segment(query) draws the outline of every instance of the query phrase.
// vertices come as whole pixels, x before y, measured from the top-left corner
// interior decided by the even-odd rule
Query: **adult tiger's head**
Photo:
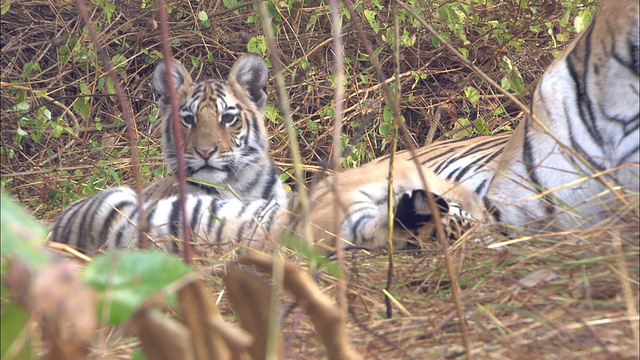
[[[154,74],[154,85],[159,94],[158,107],[163,129],[163,141],[165,157],[173,172],[177,172],[178,164],[175,151],[176,143],[184,149],[187,175],[199,182],[229,186],[242,195],[249,195],[265,198],[270,196],[280,183],[277,179],[278,173],[268,153],[268,138],[264,123],[264,114],[266,99],[265,87],[268,76],[268,70],[263,60],[257,55],[248,54],[239,58],[232,68],[227,80],[219,80],[211,79],[194,82],[185,67],[179,62],[174,60],[170,70],[162,61],[157,67]],[[170,75],[173,79],[173,84],[177,99],[183,134],[183,141],[177,143],[174,138],[169,92],[167,79]]]

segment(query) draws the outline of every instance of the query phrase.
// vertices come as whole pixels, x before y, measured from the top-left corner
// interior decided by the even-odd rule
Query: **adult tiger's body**
[[[418,162],[447,180],[470,187],[481,198],[495,221],[521,227],[542,219],[544,224],[566,229],[595,224],[611,214],[618,205],[638,204],[640,121],[639,81],[640,63],[638,35],[639,29],[638,0],[603,1],[592,22],[547,69],[535,89],[530,111],[544,126],[528,115],[514,131],[492,136],[480,136],[467,139],[442,141],[417,150]],[[398,158],[409,162],[412,158],[408,152],[398,154]],[[611,194],[613,187],[624,188],[628,193]]]
[[[639,177],[640,108],[639,93],[639,6],[636,0],[612,1],[604,0],[592,22],[547,69],[535,89],[530,110],[549,130],[528,115],[513,132],[438,143],[417,150],[419,161],[447,180],[467,185],[480,196],[495,220],[506,224],[520,226],[544,219],[544,224],[566,229],[595,224],[611,214],[620,203],[637,204]],[[625,188],[628,194],[611,194],[612,187]],[[410,161],[410,154],[404,153],[398,156]]]
[[[636,203],[639,184],[640,105],[639,4],[637,0],[603,1],[590,25],[563,53],[545,72],[535,90],[530,110],[549,130],[528,116],[516,129],[506,145],[487,193],[485,203],[494,213],[496,220],[510,224],[519,225],[551,215],[560,228],[573,228],[583,223],[594,224],[610,214],[615,205],[606,203],[615,195],[601,196],[610,191],[609,186],[620,186],[634,193],[630,200]],[[605,174],[589,179],[598,173]]]

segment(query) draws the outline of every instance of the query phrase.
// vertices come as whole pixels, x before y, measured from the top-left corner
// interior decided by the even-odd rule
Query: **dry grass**
[[[473,354],[479,358],[638,358],[638,223],[633,221],[585,233],[545,234],[522,239],[516,245],[492,248],[477,242],[460,242],[451,248],[457,268]],[[126,184],[132,179],[124,129],[117,124],[122,111],[106,89],[98,89],[105,70],[95,64],[95,54],[80,67],[77,62],[61,62],[59,49],[81,36],[82,23],[70,2],[58,7],[43,1],[30,0],[12,4],[10,11],[2,16],[2,96],[1,159],[2,187],[23,201],[38,218],[46,221],[85,188],[81,186],[106,173],[95,170],[112,168]],[[394,318],[385,319],[386,257],[379,254],[346,253],[348,284],[348,326],[353,344],[366,358],[383,359],[457,358],[465,354],[447,271],[441,250],[435,244],[431,250],[395,256]],[[418,145],[434,134],[436,138],[449,136],[456,118],[472,113],[483,116],[492,130],[517,120],[519,110],[490,89],[446,51],[434,48],[424,29],[409,29],[418,34],[416,45],[402,48],[403,116]],[[331,33],[328,13],[321,6],[297,5],[285,16],[278,39],[279,57],[286,66],[285,77],[309,181],[331,153],[331,118],[323,109],[333,101]],[[146,136],[153,100],[150,81],[155,59],[147,54],[161,48],[152,10],[140,10],[140,5],[119,1],[118,12],[109,24],[100,11],[93,14],[93,20],[102,22],[102,35],[111,56],[122,55],[129,61],[120,74],[138,121],[143,164],[151,171],[162,167],[157,135]],[[197,77],[224,77],[238,54],[246,51],[246,43],[262,31],[245,20],[254,13],[249,5],[230,12],[220,3],[171,2],[188,16],[179,20],[176,10],[169,25],[173,37],[181,42],[173,45],[174,56],[189,65],[193,56],[202,62],[192,73]],[[522,17],[522,24],[510,23],[508,33],[522,40],[522,53],[513,52],[482,33],[468,33],[470,53],[477,65],[494,79],[503,77],[500,67],[501,56],[507,56],[518,66],[526,84],[532,84],[551,60],[552,42],[546,33],[531,33],[529,25],[548,19],[555,25],[564,14],[559,3],[541,4],[536,15],[521,14],[508,3],[491,8],[473,4],[481,19]],[[350,137],[353,148],[380,156],[383,137],[376,132],[385,102],[369,62],[354,61],[348,69],[343,132]],[[56,138],[47,130],[39,141],[24,139],[21,148],[14,143],[20,118],[11,110],[20,92],[32,100],[31,117],[42,104],[77,132]],[[285,358],[318,358],[324,355],[312,325],[297,306],[283,315]],[[102,331],[94,358],[128,358],[136,343],[116,333]],[[269,122],[273,153],[283,171],[292,174],[284,124]],[[345,20],[345,57],[354,60],[361,45],[352,26]],[[379,57],[387,74],[393,71],[392,53],[380,35],[370,33],[375,46],[383,47]],[[227,257],[202,259],[196,268],[206,274],[224,272]],[[73,106],[81,91],[81,82],[88,87],[89,120],[84,120]],[[337,293],[337,280],[321,271],[317,276],[323,290],[332,297]],[[471,106],[462,89],[471,85],[481,90],[479,107]],[[36,59],[43,71],[22,77],[25,64]],[[193,20],[201,9],[209,14],[210,28]],[[325,13],[308,31],[306,20],[314,10]],[[227,319],[236,317],[223,296],[219,305]],[[208,282],[216,297],[224,286],[215,276]],[[379,12],[380,22],[391,24],[390,8]],[[499,117],[490,115],[501,104],[508,111]],[[415,87],[411,72],[426,76]],[[82,37],[78,47],[89,49],[89,37]],[[117,182],[110,177],[98,186],[112,186]],[[101,117],[102,131],[96,129],[95,117]],[[35,90],[46,90],[46,96],[36,96]],[[22,123],[22,128],[29,133],[35,129]],[[450,34],[454,47],[460,41]],[[205,59],[212,53],[214,63]]]

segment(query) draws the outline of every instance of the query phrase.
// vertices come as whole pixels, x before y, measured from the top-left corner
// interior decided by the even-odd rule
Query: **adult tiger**
[[[573,228],[584,224],[594,224],[611,214],[617,204],[612,187],[621,187],[634,193],[627,199],[621,199],[623,203],[637,204],[639,184],[640,103],[639,4],[637,0],[617,0],[602,2],[591,24],[544,73],[533,95],[531,111],[542,123],[528,117],[517,127],[505,147],[488,190],[485,202],[498,221],[519,225],[534,220],[551,216],[559,228]]]
[[[267,239],[286,231],[302,232],[302,224],[296,221],[297,213],[292,211],[295,196],[288,200],[278,176],[278,171],[268,153],[268,137],[264,126],[265,90],[268,68],[257,55],[244,55],[234,64],[227,81],[209,80],[194,83],[185,68],[176,61],[169,70],[161,63],[154,72],[154,84],[159,93],[158,106],[163,125],[163,142],[166,159],[175,173],[177,165],[174,149],[177,143],[183,145],[187,170],[190,176],[186,210],[189,223],[195,234],[195,242],[201,245],[263,247]],[[338,192],[343,208],[335,210],[336,199],[322,191],[313,192],[311,203],[319,205],[312,207],[310,216],[316,237],[325,249],[337,245],[336,235],[342,232],[341,240],[348,244],[378,249],[386,244],[388,224],[383,167],[373,164],[363,168],[375,176],[358,181],[360,170],[348,171],[340,175],[345,191]],[[137,243],[136,221],[138,200],[131,188],[115,187],[76,202],[62,212],[53,222],[51,240],[69,244],[89,252],[105,247],[134,247]],[[144,191],[146,202],[144,207],[153,240],[163,249],[177,251],[178,243],[173,239],[181,237],[180,214],[174,176],[154,182]],[[398,227],[397,236],[404,243],[415,229],[432,219],[423,191],[411,191],[423,187],[414,168],[399,166],[396,202],[401,209],[397,221],[407,228]],[[441,195],[436,197],[442,215],[454,214],[454,225],[468,217],[458,204],[479,216],[482,207],[465,188],[455,187],[425,169],[425,176],[432,190]],[[181,142],[174,141],[166,81],[167,76],[173,77],[185,137]]]
[[[417,155],[422,165],[433,170],[436,174],[450,181],[463,184],[471,188],[480,196],[495,220],[507,224],[521,226],[544,218],[544,224],[567,229],[594,224],[611,214],[620,203],[637,207],[639,181],[639,108],[639,6],[637,0],[603,1],[590,26],[575,39],[544,73],[535,90],[529,111],[543,123],[538,123],[531,117],[526,117],[513,132],[438,143],[419,149]],[[612,194],[614,187],[627,189],[628,193]],[[398,156],[406,161],[412,160],[408,152]]]

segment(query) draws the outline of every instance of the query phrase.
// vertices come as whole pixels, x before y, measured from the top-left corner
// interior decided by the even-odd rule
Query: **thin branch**
[[[333,35],[334,57],[334,69],[336,76],[335,103],[333,138],[333,149],[332,164],[333,170],[337,172],[340,168],[341,150],[341,131],[343,122],[344,88],[345,69],[344,68],[344,49],[342,41],[342,26],[341,19],[339,15],[339,5],[337,0],[330,0]],[[342,318],[346,317],[347,304],[346,299],[346,276],[344,271],[341,271],[339,276],[338,289],[338,305]],[[337,261],[340,268],[344,270],[344,250],[342,244],[338,243],[336,247],[336,251]],[[335,191],[340,190],[339,176],[333,176],[334,186]],[[334,205],[338,214],[339,201],[339,197],[336,195]],[[341,227],[338,227],[338,239],[342,238]]]
[[[178,112],[178,104],[174,86],[174,76],[167,76],[165,80],[169,90],[169,94],[171,113],[171,119],[168,120],[173,122],[173,135],[175,139],[177,164],[179,199],[183,232],[183,240],[184,261],[188,264],[192,264],[191,231],[186,214],[186,176],[184,156],[184,152],[182,148],[183,139],[182,132],[182,127]],[[159,21],[162,43],[162,51],[166,67],[169,70],[173,68],[171,51],[170,46],[170,37],[168,27],[168,18],[166,13],[164,0],[158,0]]]

